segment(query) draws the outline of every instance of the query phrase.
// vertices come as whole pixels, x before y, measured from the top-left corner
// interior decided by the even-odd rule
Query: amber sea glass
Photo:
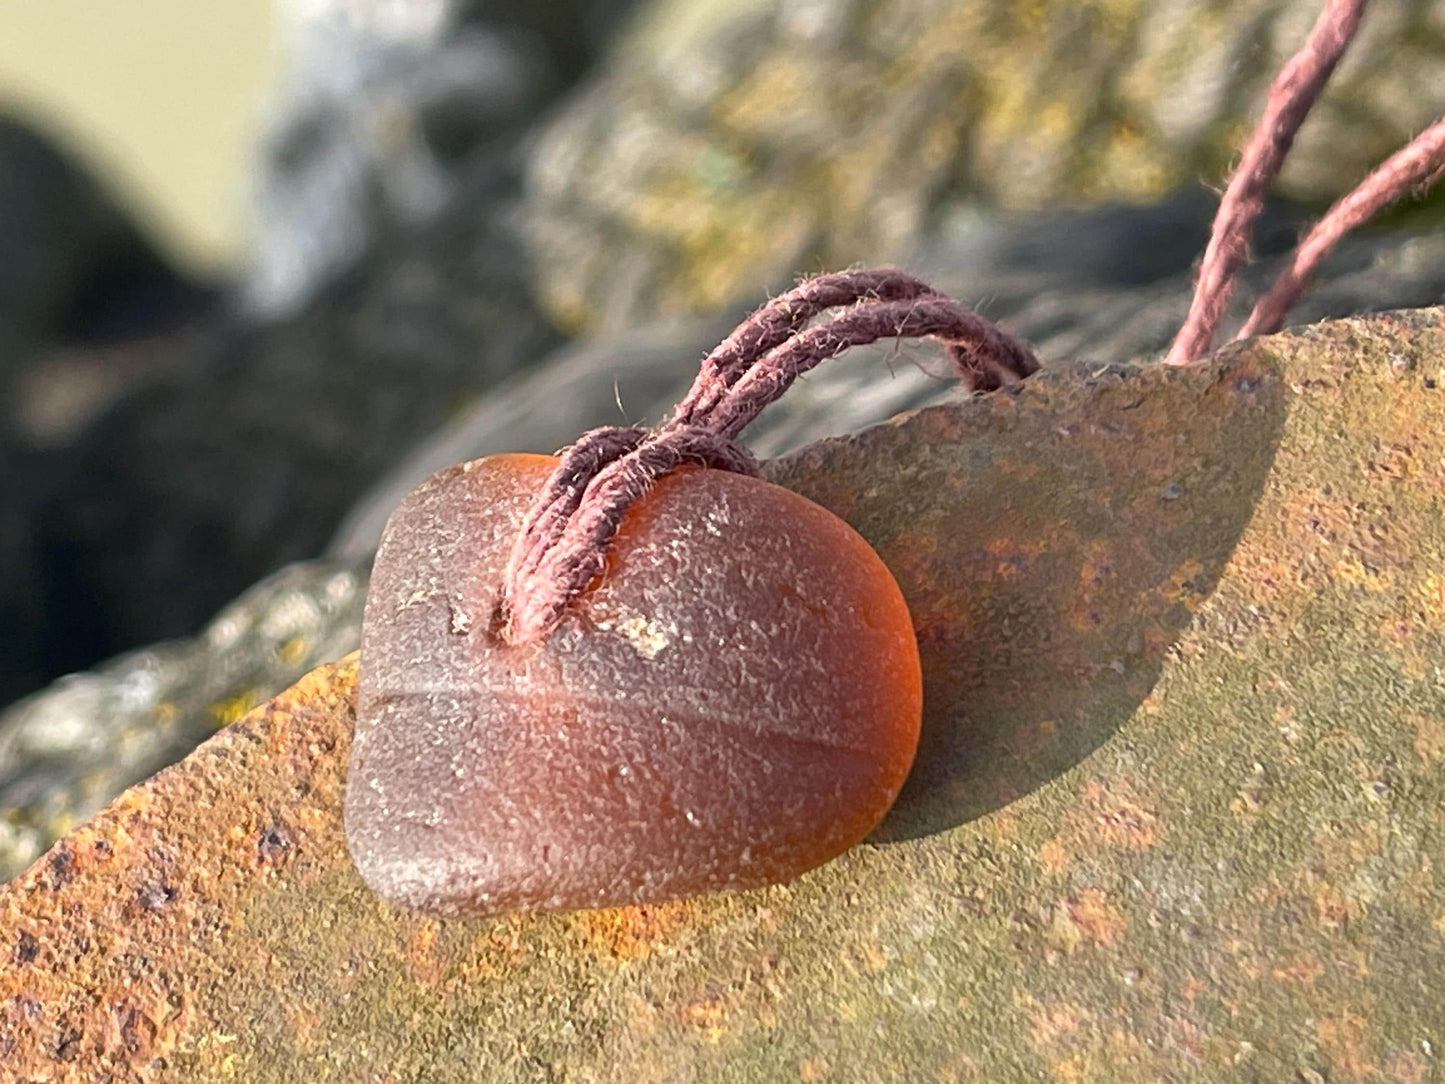
[[[550,457],[508,454],[442,470],[409,495],[391,518],[377,557],[365,614],[357,721],[345,805],[346,836],[355,865],[373,890],[399,904],[442,913],[569,909],[648,902],[785,881],[835,856],[864,837],[892,804],[914,757],[921,713],[921,677],[912,625],[897,585],[874,551],[843,521],[794,493],[753,478],[698,468],[669,475],[627,513],[604,575],[573,603],[560,625],[541,642],[518,647],[501,642],[493,627],[504,566],[526,511],[557,461]]]

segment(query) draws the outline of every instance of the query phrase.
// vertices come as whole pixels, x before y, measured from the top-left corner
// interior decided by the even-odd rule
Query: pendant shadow
[[[941,832],[1008,804],[1065,771],[1107,740],[1149,695],[1173,644],[1217,583],[1262,491],[1283,425],[1289,391],[1279,370],[1257,344],[1245,344],[1185,369],[1054,366],[1008,392],[924,409],[850,438],[826,441],[768,465],[767,478],[796,490],[847,520],[875,547],[900,584],[913,616],[923,664],[924,714],[918,760],[894,808],[870,838],[875,842],[899,841]]]

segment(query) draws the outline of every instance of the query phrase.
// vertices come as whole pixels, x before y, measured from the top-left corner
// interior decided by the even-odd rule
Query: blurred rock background
[[[0,714],[0,877],[19,868],[66,828],[311,667],[354,647],[369,554],[387,510],[425,471],[487,450],[556,448],[589,424],[655,418],[732,319],[798,273],[860,262],[906,262],[1035,342],[1045,360],[1141,361],[1164,346],[1187,305],[1189,270],[1205,239],[1213,196],[1281,58],[1298,45],[1319,10],[1316,0],[274,0],[249,87],[228,115],[199,91],[209,72],[181,67],[167,93],[184,106],[192,145],[231,154],[251,117],[260,132],[236,189],[250,193],[230,242],[185,233],[177,207],[201,185],[167,160],[148,165],[179,188],[146,187],[32,108],[9,108],[0,136],[0,703],[52,684]],[[1260,238],[1251,284],[1263,282],[1302,224],[1445,105],[1445,2],[1399,0],[1377,6],[1299,142]],[[951,393],[929,349],[864,351],[820,371],[749,433],[758,452],[771,455]],[[1297,319],[1438,302],[1445,293],[1445,236],[1438,201],[1405,209],[1343,247]],[[154,40],[157,50],[203,63],[202,37],[227,32],[199,7]],[[100,67],[117,97],[143,74]],[[48,33],[66,46],[65,18],[52,14]]]

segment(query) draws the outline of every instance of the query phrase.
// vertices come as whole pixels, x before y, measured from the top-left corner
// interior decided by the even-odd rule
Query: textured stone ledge
[[[1445,968],[1445,771],[1445,329],[1439,309],[1342,321],[1228,350],[1202,369],[1046,373],[1015,393],[928,410],[773,465],[773,476],[842,513],[875,544],[903,584],[920,631],[929,703],[921,764],[879,838],[787,887],[657,907],[467,922],[403,915],[370,896],[350,868],[339,829],[356,660],[322,668],[102,811],[0,892],[0,1059],[19,1080],[874,1080],[1432,1079],[1445,1043],[1439,976]]]

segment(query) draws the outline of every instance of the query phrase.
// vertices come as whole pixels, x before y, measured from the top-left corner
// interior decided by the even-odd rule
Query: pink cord
[[[1280,169],[1297,132],[1359,26],[1366,0],[1330,0],[1301,50],[1287,62],[1270,86],[1264,111],[1250,138],[1219,206],[1199,272],[1188,316],[1175,338],[1165,359],[1166,364],[1183,364],[1207,354],[1231,294],[1239,268],[1247,258],[1253,225],[1261,212],[1266,193]]]
[[[799,375],[854,346],[889,338],[934,337],[942,342],[962,383],[971,390],[990,390],[1033,373],[1039,364],[1028,346],[916,278],[892,269],[842,272],[818,276],[759,308],[704,360],[694,384],[665,425],[656,430],[610,427],[589,431],[567,450],[527,515],[506,569],[497,629],[513,645],[541,639],[557,624],[569,604],[604,570],[607,552],[627,509],[665,474],[687,463],[753,474],[757,464],[733,439],[767,406],[783,394]],[[832,308],[843,310],[811,328],[809,320]]]
[[[1410,193],[1420,196],[1445,175],[1445,117],[1441,118],[1383,163],[1365,181],[1331,207],[1297,247],[1291,266],[1281,273],[1268,291],[1261,297],[1234,340],[1277,331],[1319,264],[1325,259],[1345,233],[1361,225],[1385,207]]]

